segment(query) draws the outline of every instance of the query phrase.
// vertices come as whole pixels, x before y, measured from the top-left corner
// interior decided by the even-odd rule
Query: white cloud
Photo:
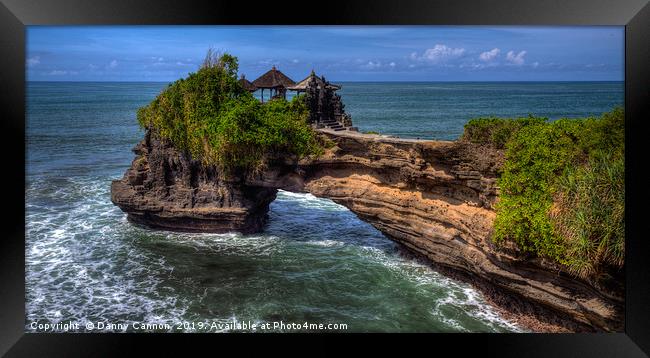
[[[420,56],[414,51],[409,57],[414,60],[427,61],[433,63],[439,63],[458,58],[462,56],[465,52],[465,48],[452,48],[442,44],[437,44],[432,48],[428,49]]]
[[[482,69],[488,67],[489,65],[478,63],[464,63],[460,65],[459,68],[466,69],[464,68],[473,69]]]
[[[521,51],[517,54],[515,55],[514,51],[509,51],[506,56],[506,60],[516,65],[521,65],[525,62],[524,57],[526,53],[526,51]]]
[[[533,68],[537,68],[539,66],[539,62],[534,62],[532,65]]]
[[[496,48],[492,49],[492,50],[484,52],[479,55],[480,60],[485,61],[487,62],[492,60],[497,57],[500,52],[500,49]]]
[[[109,64],[108,67],[110,68],[114,68],[118,66],[118,62],[116,60],[112,60]]]
[[[32,67],[36,65],[40,64],[40,56],[33,56],[35,57],[28,58],[27,61],[27,65],[28,67]]]
[[[299,60],[298,59],[294,59],[293,58],[292,63],[297,64],[295,63],[299,63]]]
[[[389,66],[393,68],[396,66],[395,62],[390,62]]]
[[[258,67],[259,66],[264,66],[264,67],[273,65],[280,62],[274,59],[263,59],[257,62]]]
[[[371,69],[376,69],[382,66],[380,61],[375,62],[371,61],[369,61],[364,65],[362,66],[363,68],[373,70]]]
[[[47,74],[55,76],[70,75],[76,75],[79,73],[76,71],[58,70],[52,70]]]

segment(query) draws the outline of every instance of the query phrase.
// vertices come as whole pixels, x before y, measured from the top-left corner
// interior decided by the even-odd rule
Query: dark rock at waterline
[[[192,160],[152,134],[148,132],[144,140],[134,148],[136,158],[121,180],[113,182],[111,188],[111,201],[126,212],[130,221],[147,226],[169,230],[191,232],[214,232],[219,233],[235,231],[246,233],[260,232],[266,221],[269,205],[276,197],[277,188],[248,186],[236,181],[229,181],[213,167],[207,167],[196,161]]]
[[[216,169],[192,160],[149,132],[134,150],[137,156],[123,178],[112,183],[112,201],[128,214],[129,220],[144,225],[171,230],[215,232],[239,231],[247,233],[259,231],[263,228],[270,203],[274,200],[278,189],[311,193],[316,196],[329,198],[345,206],[389,237],[428,259],[442,271],[466,279],[485,292],[492,301],[511,314],[528,317],[536,323],[527,325],[540,330],[603,331],[623,331],[623,290],[598,288],[565,273],[560,268],[542,260],[523,258],[507,247],[495,248],[490,240],[495,214],[493,207],[498,195],[496,184],[497,173],[503,162],[503,152],[465,142],[425,141],[389,138],[346,131],[324,131],[320,132],[336,144],[318,158],[298,161],[282,158],[269,161],[264,169],[254,174],[225,176]]]

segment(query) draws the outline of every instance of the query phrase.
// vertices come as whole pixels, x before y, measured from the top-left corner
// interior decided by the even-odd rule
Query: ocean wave
[[[280,190],[279,189],[276,201],[282,202],[285,201],[298,206],[309,209],[321,209],[331,211],[347,211],[348,209],[342,205],[336,203],[329,199],[319,198],[309,193],[297,193]]]
[[[440,296],[432,300],[431,315],[444,322],[455,330],[469,332],[466,327],[467,323],[457,319],[452,315],[447,314],[443,309],[451,307],[460,310],[472,318],[487,325],[488,331],[494,330],[521,331],[521,328],[500,316],[492,306],[485,301],[480,293],[468,284],[453,280],[437,272],[419,258],[403,258],[398,255],[373,247],[361,247],[361,254],[371,260],[379,263],[426,292],[437,292]]]
[[[400,256],[397,245],[339,204],[307,194],[280,192],[271,207],[271,222],[264,233],[254,235],[193,233],[179,233],[141,228],[130,224],[123,213],[110,202],[110,178],[119,178],[117,173],[111,177],[87,176],[68,178],[31,177],[26,189],[26,322],[109,321],[129,324],[140,322],[176,323],[181,321],[198,320],[223,324],[235,319],[261,322],[277,316],[277,309],[294,301],[290,309],[293,315],[302,316],[297,310],[350,317],[392,316],[391,307],[405,304],[393,298],[381,305],[369,308],[364,305],[344,308],[323,296],[323,288],[358,302],[374,302],[383,291],[367,284],[368,280],[380,280],[385,287],[404,285],[422,300],[429,302],[430,316],[423,319],[440,321],[451,331],[466,331],[471,322],[485,330],[518,330],[499,317],[474,289],[444,277],[416,260]],[[229,311],[217,299],[230,298],[241,292],[249,292],[249,286],[260,288],[259,295],[248,296],[231,308],[232,314],[226,316],[210,315],[213,305],[220,312]],[[294,289],[297,284],[302,296],[288,301],[283,292]],[[466,312],[469,318],[458,319],[445,313],[451,310]],[[370,313],[381,308],[383,313]]]

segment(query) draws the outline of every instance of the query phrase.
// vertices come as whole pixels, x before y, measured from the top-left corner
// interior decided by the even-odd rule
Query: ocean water
[[[487,82],[423,83],[344,83],[339,93],[344,101],[346,111],[350,113],[354,124],[361,131],[375,131],[407,138],[439,139],[450,140],[456,139],[462,134],[463,126],[469,119],[483,116],[514,117],[526,117],[530,114],[551,119],[599,116],[615,107],[623,105],[624,82],[515,82],[509,83]]]
[[[33,325],[78,323],[82,332],[87,323],[119,324],[98,331],[143,331],[132,324],[154,324],[157,331],[212,332],[232,330],[231,322],[315,324],[347,324],[347,330],[338,326],[338,331],[365,332],[506,332],[523,330],[500,316],[473,287],[444,277],[340,205],[305,194],[281,192],[271,206],[269,223],[263,233],[253,235],[229,234],[187,234],[150,230],[132,225],[110,201],[110,181],[121,178],[135,156],[130,150],[144,135],[135,122],[135,109],[149,102],[166,85],[162,83],[29,83],[27,88],[26,221],[26,332],[44,331]],[[551,118],[597,115],[623,103],[623,83],[570,83],[464,84],[344,83],[341,94],[354,123],[362,130],[374,130],[403,137],[453,139],[459,135],[466,120],[477,115],[526,115],[530,112]],[[66,331],[62,326],[56,326],[53,331]],[[306,331],[285,327],[284,331]]]

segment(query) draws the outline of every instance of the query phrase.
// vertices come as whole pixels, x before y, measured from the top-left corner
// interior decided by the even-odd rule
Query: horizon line
[[[500,80],[428,80],[420,80],[416,81],[406,80],[376,80],[372,81],[364,80],[330,80],[330,82],[335,82],[374,83],[455,83],[461,82],[472,83],[510,83],[533,82],[546,82],[550,83],[567,82],[625,82],[625,80]],[[172,83],[178,80],[165,81],[155,80],[145,81],[147,80],[112,80],[108,81],[104,80],[52,80],[27,80],[26,83],[35,82],[48,83],[101,83]]]

